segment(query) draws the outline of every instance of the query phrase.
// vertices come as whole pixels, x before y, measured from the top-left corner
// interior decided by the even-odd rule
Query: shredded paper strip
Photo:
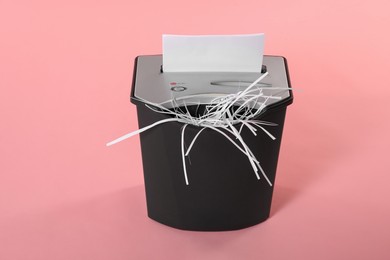
[[[181,152],[182,156],[183,172],[186,185],[189,185],[185,156],[188,156],[195,142],[202,132],[207,128],[217,132],[223,136],[235,146],[240,151],[247,156],[248,160],[252,167],[257,179],[260,179],[259,171],[271,187],[271,182],[262,168],[259,161],[252,152],[241,136],[241,131],[245,127],[251,131],[253,135],[257,136],[257,130],[259,129],[275,141],[275,137],[265,129],[265,126],[276,126],[278,124],[254,119],[259,116],[270,100],[282,98],[277,95],[265,95],[262,89],[284,91],[288,91],[290,88],[279,88],[259,87],[257,84],[266,77],[269,73],[264,73],[256,80],[245,89],[234,94],[224,94],[213,99],[209,104],[205,105],[205,111],[198,115],[191,115],[184,99],[184,105],[179,106],[175,97],[171,100],[173,109],[169,109],[160,104],[152,103],[148,101],[140,99],[148,108],[157,113],[163,113],[173,117],[161,120],[135,131],[131,132],[108,143],[107,146],[110,146],[152,128],[165,123],[174,122],[179,122],[183,124],[181,131]],[[188,125],[193,125],[199,127],[199,131],[191,141],[186,151],[185,148],[185,130]],[[234,125],[241,126],[237,129]]]

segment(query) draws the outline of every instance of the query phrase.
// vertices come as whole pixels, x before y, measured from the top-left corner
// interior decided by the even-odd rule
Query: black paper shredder
[[[179,229],[199,231],[220,231],[242,229],[259,223],[269,218],[273,191],[273,187],[263,178],[257,179],[247,157],[222,135],[211,129],[205,129],[194,144],[186,163],[189,185],[186,185],[183,175],[183,167],[181,149],[181,131],[183,124],[179,122],[169,122],[152,128],[140,134],[141,147],[148,216],[158,222]],[[131,93],[131,101],[137,108],[139,128],[145,127],[161,120],[168,119],[171,115],[155,112],[145,105],[143,101],[164,104],[168,109],[172,108],[172,100],[174,96],[177,105],[192,99],[198,103],[205,104],[216,95],[233,93],[252,83],[259,77],[260,73],[226,72],[162,72],[162,55],[146,55],[137,57],[135,61],[133,81]],[[256,119],[271,122],[278,125],[266,128],[277,140],[273,140],[260,131],[255,137],[247,128],[242,130],[241,135],[259,161],[272,184],[274,183],[287,105],[291,104],[293,99],[285,57],[264,55],[262,73],[268,71],[268,75],[260,84],[263,88],[279,98],[269,102]],[[197,126],[187,125],[184,143],[187,145],[199,131]],[[209,94],[211,98],[196,96],[200,93]]]

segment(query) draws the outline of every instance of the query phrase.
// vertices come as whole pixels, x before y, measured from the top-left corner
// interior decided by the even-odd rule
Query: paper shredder
[[[267,219],[270,213],[273,188],[263,179],[257,180],[247,157],[220,134],[210,129],[205,129],[197,139],[187,160],[188,186],[184,182],[181,149],[181,130],[184,124],[177,122],[169,122],[152,128],[140,134],[140,138],[148,216],[152,219],[163,224],[180,229],[202,231],[219,231],[240,229],[255,225]],[[185,101],[192,100],[204,105],[217,95],[233,93],[252,83],[259,77],[260,73],[226,72],[163,72],[162,55],[145,55],[136,57],[131,95],[131,102],[136,105],[139,127],[144,127],[172,116],[161,113],[157,113],[146,106],[142,100],[162,104],[168,108],[172,108],[171,98],[175,97],[175,104],[180,106]],[[270,181],[274,183],[287,105],[291,104],[293,100],[286,60],[284,57],[264,55],[262,73],[266,71],[270,74],[260,83],[265,90],[280,98],[269,102],[257,119],[274,123],[278,125],[266,129],[277,138],[273,140],[260,131],[255,137],[248,129],[243,129],[241,135],[259,161]],[[192,140],[199,130],[197,126],[187,125],[185,140]],[[198,93],[209,94],[209,98],[204,95],[197,97]]]

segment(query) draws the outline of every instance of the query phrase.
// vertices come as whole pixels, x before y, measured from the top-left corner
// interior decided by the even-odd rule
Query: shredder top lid
[[[160,104],[167,108],[172,108],[174,103],[171,101],[175,99],[176,105],[206,104],[215,98],[223,95],[236,93],[243,90],[261,76],[261,73],[245,72],[162,72],[162,55],[143,55],[136,58],[131,96],[133,103],[138,104],[139,100],[143,100],[147,102]],[[264,55],[263,62],[269,74],[257,86],[262,87],[264,95],[271,95],[280,97],[280,99],[274,99],[267,101],[267,107],[283,104],[287,105],[292,102],[292,93],[290,89],[290,85],[286,61],[284,57],[278,56],[272,56]]]

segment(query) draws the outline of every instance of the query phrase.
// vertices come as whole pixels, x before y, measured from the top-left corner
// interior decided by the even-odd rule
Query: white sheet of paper
[[[163,35],[163,71],[166,72],[260,72],[262,64],[264,48],[264,34],[249,34],[247,35],[212,35],[198,36],[176,35]]]

